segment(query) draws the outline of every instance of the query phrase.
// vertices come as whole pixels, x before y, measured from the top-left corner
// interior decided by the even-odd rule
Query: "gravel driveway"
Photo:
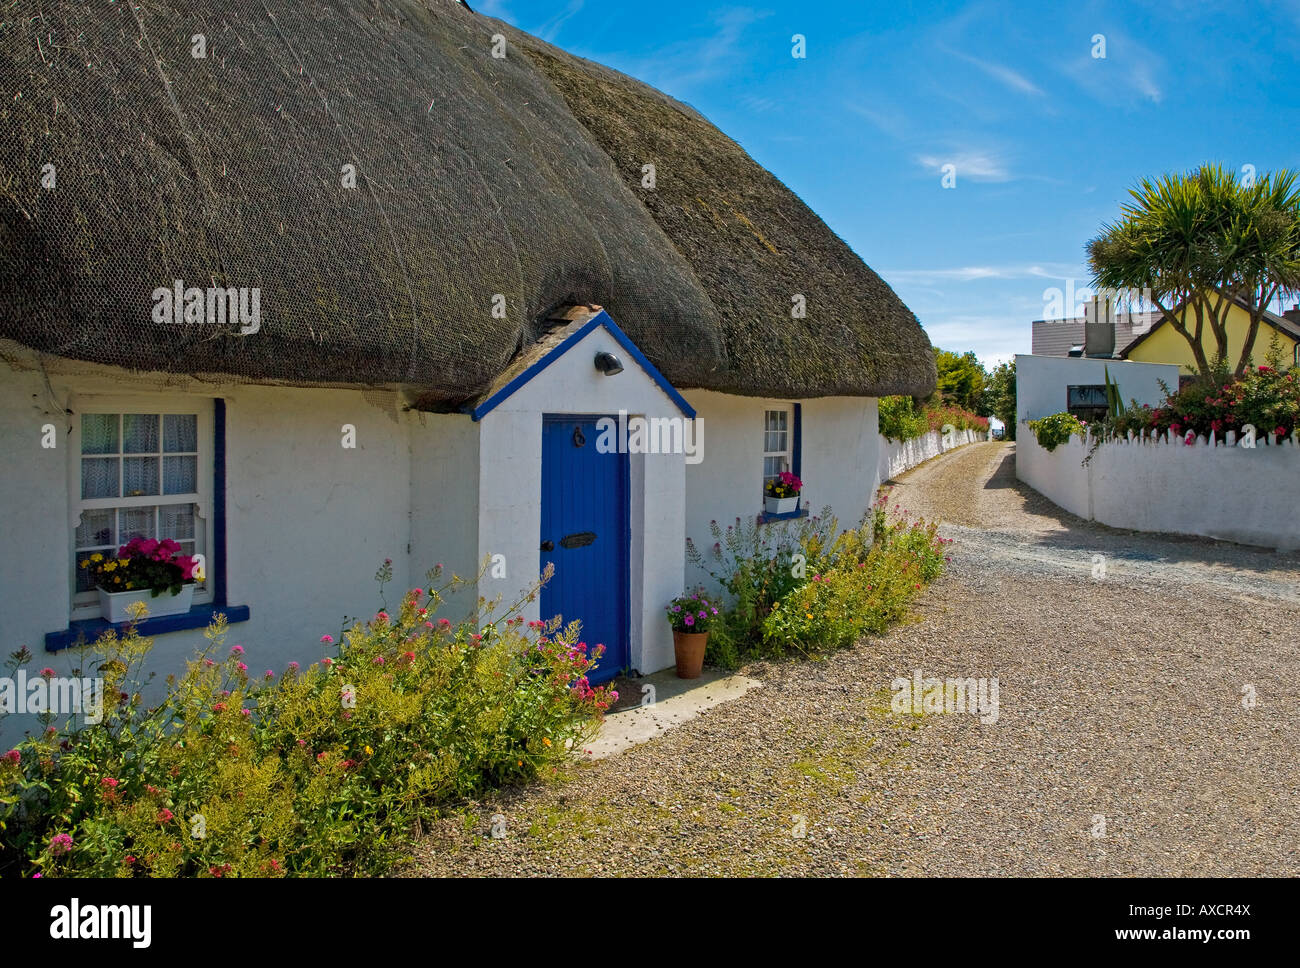
[[[904,475],[893,492],[901,507],[943,520],[954,562],[919,602],[917,621],[820,662],[751,665],[742,671],[764,685],[624,754],[576,767],[558,782],[507,792],[428,833],[407,873],[445,875],[1300,875],[1300,787],[1295,764],[1300,745],[1300,558],[1204,540],[1124,533],[1073,518],[1014,481],[1014,444],[972,444]],[[998,679],[997,722],[962,712],[901,717],[890,712],[890,682],[920,669],[925,676]],[[489,834],[496,814],[504,838]]]

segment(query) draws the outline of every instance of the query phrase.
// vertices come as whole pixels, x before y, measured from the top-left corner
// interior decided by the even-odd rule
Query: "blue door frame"
[[[559,614],[566,625],[577,618],[583,623],[580,638],[590,648],[603,643],[606,651],[588,677],[593,684],[605,683],[630,666],[630,465],[627,453],[599,453],[597,447],[599,415],[543,414],[542,438],[541,529],[540,568],[553,563],[556,571],[540,593],[540,617],[546,621]]]

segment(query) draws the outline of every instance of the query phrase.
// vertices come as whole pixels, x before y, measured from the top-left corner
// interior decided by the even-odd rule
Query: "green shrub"
[[[926,414],[915,405],[912,396],[889,396],[880,398],[878,404],[878,428],[881,435],[900,442],[924,435],[930,429]]]
[[[889,512],[887,491],[882,493],[860,526],[840,533],[830,510],[789,529],[768,531],[768,526],[742,526],[740,522],[722,532],[714,523],[713,557],[717,567],[709,572],[725,589],[731,599],[711,631],[706,658],[710,664],[730,669],[755,659],[779,659],[794,654],[809,655],[850,644],[869,632],[880,632],[902,618],[921,589],[942,572],[944,539],[937,538],[937,526]],[[702,557],[692,545],[688,551],[694,563],[702,564]]]
[[[967,430],[987,431],[989,426],[988,419],[956,405],[938,404],[919,408],[909,396],[880,397],[878,408],[878,428],[881,435],[900,442],[922,436],[931,431],[941,431],[946,426],[952,426],[956,431]]]
[[[208,628],[208,645],[180,676],[168,676],[165,698],[151,709],[142,705],[139,689],[151,642],[130,627],[120,636],[109,633],[87,652],[88,669],[104,678],[107,697],[102,723],[75,730],[42,720],[43,731],[0,758],[0,872],[21,874],[101,876],[275,876],[381,872],[395,859],[398,846],[442,805],[492,787],[552,774],[574,746],[590,737],[615,693],[588,685],[586,675],[600,652],[577,641],[577,622],[563,630],[538,622],[525,627],[515,608],[456,625],[434,616],[447,586],[408,592],[395,616],[383,611],[348,630],[344,644],[322,635],[330,655],[308,667],[251,675],[243,646],[226,649],[224,617]],[[12,668],[31,660],[25,650],[11,657]]]
[[[807,655],[849,646],[868,633],[878,634],[905,618],[916,596],[943,571],[945,539],[937,537],[937,524],[893,516],[888,509],[888,492],[884,492],[877,500],[863,526],[840,533],[822,558],[823,568],[773,607],[764,624],[764,642],[783,653],[794,651]]]
[[[1057,446],[1067,442],[1071,435],[1077,435],[1082,439],[1086,434],[1086,427],[1078,418],[1071,414],[1063,412],[1036,420],[1028,421],[1028,427],[1035,436],[1038,444],[1050,452],[1055,450]]]
[[[762,654],[763,623],[774,604],[805,581],[819,563],[815,550],[812,558],[808,550],[821,548],[830,538],[824,523],[830,512],[826,507],[821,515],[760,525],[755,517],[747,525],[739,518],[724,530],[715,520],[709,523],[714,542],[706,558],[692,540],[687,540],[687,558],[694,565],[704,569],[727,594],[728,604],[712,625],[704,659],[708,664],[730,669]],[[806,561],[797,564],[793,555],[802,553]]]
[[[1201,376],[1172,393],[1167,393],[1165,401],[1156,408],[1134,404],[1117,419],[1108,421],[1105,436],[1126,436],[1128,432],[1170,433],[1180,437],[1190,433],[1208,437],[1211,432],[1221,441],[1230,430],[1241,436],[1245,425],[1254,425],[1257,439],[1268,437],[1274,442],[1300,431],[1300,379],[1295,368],[1284,371],[1274,364],[1248,368],[1241,378]]]

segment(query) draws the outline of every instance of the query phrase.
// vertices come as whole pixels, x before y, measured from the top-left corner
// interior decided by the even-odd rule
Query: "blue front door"
[[[541,567],[554,563],[554,575],[541,591],[540,618],[548,621],[558,614],[566,625],[575,619],[581,622],[580,638],[590,649],[601,643],[606,650],[588,679],[594,684],[607,681],[629,666],[628,569],[630,545],[628,500],[629,467],[627,454],[597,452],[597,416],[544,415],[543,428],[541,516]]]

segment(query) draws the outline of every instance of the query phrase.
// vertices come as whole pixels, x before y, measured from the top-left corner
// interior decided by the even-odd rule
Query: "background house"
[[[0,25],[0,77],[23,80],[0,139],[0,173],[12,187],[0,201],[0,445],[9,456],[0,505],[0,621],[5,649],[61,650],[104,629],[77,562],[139,534],[174,538],[210,562],[190,614],[148,620],[160,668],[177,668],[217,610],[260,670],[321,657],[319,637],[376,610],[375,568],[391,558],[390,603],[437,562],[467,578],[490,566],[450,607],[465,612],[478,595],[510,601],[553,561],[557,577],[525,614],[583,619],[589,639],[609,646],[604,676],[624,666],[648,672],[671,664],[671,639],[661,606],[685,585],[684,537],[706,535],[708,522],[759,514],[763,479],[786,465],[808,480],[804,508],[830,503],[846,524],[865,512],[877,480],[876,396],[929,393],[936,381],[932,353],[918,322],[887,285],[787,189],[695,111],[630,78],[563,52],[452,2],[353,2],[312,9],[281,0],[241,11],[25,3]],[[593,455],[592,430],[616,416],[696,423],[704,445],[698,464],[681,451]],[[258,289],[261,313],[255,330],[212,321],[158,322],[154,292],[182,287]],[[64,671],[73,661],[66,652],[42,660]],[[192,37],[204,34],[207,56],[192,56]]]
[[[1190,376],[1195,371],[1195,357],[1187,340],[1163,319],[1160,311],[1118,312],[1095,300],[1085,305],[1083,316],[1054,320],[1036,320],[1031,323],[1031,354],[1035,356],[1127,359],[1140,362],[1177,364],[1183,377]],[[1282,313],[1265,312],[1253,346],[1252,364],[1263,364],[1273,336],[1277,335],[1285,367],[1300,363],[1300,304]],[[1227,308],[1228,362],[1233,367],[1238,361],[1249,330],[1250,313],[1241,303],[1233,302]],[[1206,358],[1212,360],[1218,349],[1215,337],[1207,323],[1203,340]]]
[[[1183,376],[1191,376],[1196,370],[1194,353],[1188,341],[1166,321],[1160,321],[1145,332],[1135,336],[1122,347],[1120,354],[1123,358],[1143,362],[1171,363],[1178,365]],[[1265,310],[1252,347],[1251,363],[1258,366],[1265,362],[1273,337],[1277,337],[1284,367],[1300,364],[1300,307],[1294,307],[1281,315]],[[1228,365],[1233,368],[1240,358],[1249,332],[1250,312],[1239,303],[1233,302],[1227,306],[1226,326],[1228,337]],[[1202,341],[1206,358],[1212,360],[1218,351],[1218,344],[1207,323]]]

